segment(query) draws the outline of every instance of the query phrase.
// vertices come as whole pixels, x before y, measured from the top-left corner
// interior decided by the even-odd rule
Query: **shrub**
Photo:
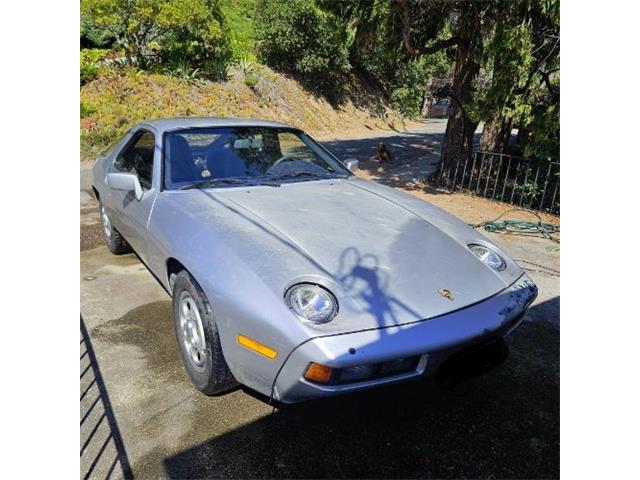
[[[165,73],[169,75],[186,81],[190,83],[195,84],[202,82],[199,69],[197,68],[192,68],[188,62],[184,61],[184,62],[172,64],[165,68]]]
[[[242,58],[249,57],[255,60],[255,55],[253,51],[253,47],[255,40],[254,18],[256,9],[256,0],[227,0],[222,3],[221,8],[230,31],[230,46],[233,61],[237,61]]]
[[[145,69],[151,68],[158,64],[168,67],[183,68],[186,62],[191,70],[196,69],[213,78],[224,76],[225,64],[230,57],[229,36],[220,6],[221,0],[84,0],[81,4],[82,21],[86,24],[92,26],[92,35],[98,35],[101,29],[115,38],[114,45],[122,49],[127,63]]]
[[[246,74],[245,73],[244,81],[246,86],[253,89],[257,84],[259,80],[259,76],[255,73],[254,72],[250,72]]]
[[[200,70],[207,78],[217,79],[224,78],[227,63],[231,56],[229,40],[230,36],[224,20],[220,5],[220,0],[173,0],[168,2],[157,20],[160,27],[166,28],[167,32],[158,43],[158,51],[161,61],[169,65],[177,63],[184,69],[184,63],[188,64],[192,70]]]
[[[305,0],[261,0],[257,5],[255,26],[258,52],[263,61],[274,68],[286,72],[299,75],[308,80],[313,80],[318,87],[326,92],[339,87],[345,74],[351,69],[348,59],[348,54],[344,38],[345,33],[332,21],[332,17],[316,8],[313,3]]]
[[[98,73],[98,62],[110,51],[106,49],[85,49],[80,51],[80,83],[83,84],[94,79]]]

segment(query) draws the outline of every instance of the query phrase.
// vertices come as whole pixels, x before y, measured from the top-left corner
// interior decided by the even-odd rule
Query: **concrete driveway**
[[[134,255],[112,256],[101,243],[95,204],[88,196],[81,205],[82,232],[85,238],[81,255],[81,309],[85,331],[81,331],[81,475],[150,478],[214,478],[335,477],[546,478],[559,476],[559,252],[556,243],[538,238],[490,235],[527,269],[541,290],[523,326],[508,339],[512,353],[506,364],[486,375],[445,393],[428,383],[411,383],[277,411],[240,389],[220,397],[207,397],[194,390],[181,364],[173,331],[170,299]]]

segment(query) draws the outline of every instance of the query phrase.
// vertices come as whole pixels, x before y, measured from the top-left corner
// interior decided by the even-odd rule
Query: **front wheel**
[[[113,226],[101,201],[99,202],[101,222],[104,237],[106,245],[112,253],[117,255],[129,253],[132,251],[130,246],[121,234]]]
[[[182,360],[185,368],[194,386],[207,395],[213,395],[221,393],[234,387],[238,384],[229,369],[223,355],[219,335],[212,308],[204,293],[191,276],[184,270],[176,275],[172,297],[175,331]]]

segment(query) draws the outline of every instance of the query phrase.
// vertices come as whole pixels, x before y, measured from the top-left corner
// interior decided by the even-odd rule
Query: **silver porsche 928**
[[[117,255],[133,250],[171,296],[177,341],[184,365],[194,385],[205,394],[219,394],[240,384],[282,403],[292,403],[437,374],[454,358],[503,337],[520,324],[538,289],[518,265],[500,249],[470,227],[440,209],[413,196],[353,176],[358,160],[341,161],[302,131],[285,124],[270,121],[211,118],[177,118],[142,122],[130,130],[93,168],[93,191],[99,203],[106,245]]]

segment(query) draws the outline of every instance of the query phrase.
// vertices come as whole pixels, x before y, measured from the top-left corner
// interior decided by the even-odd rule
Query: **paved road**
[[[492,373],[447,393],[427,383],[413,383],[277,411],[240,389],[220,397],[207,397],[193,390],[181,365],[173,334],[170,299],[133,255],[113,256],[100,244],[99,234],[81,252],[81,309],[86,329],[81,335],[81,408],[82,472],[92,471],[102,479],[111,470],[120,478],[129,466],[137,478],[218,478],[333,477],[546,478],[559,476],[559,272],[559,254],[554,243],[541,239],[493,236],[511,255],[520,260],[540,287],[540,295],[523,326],[509,338],[512,353],[507,363]],[[374,142],[355,139],[333,145],[338,153],[356,149],[364,154]],[[85,235],[92,229],[96,208],[88,198],[82,206]],[[96,356],[85,353],[90,343]]]

